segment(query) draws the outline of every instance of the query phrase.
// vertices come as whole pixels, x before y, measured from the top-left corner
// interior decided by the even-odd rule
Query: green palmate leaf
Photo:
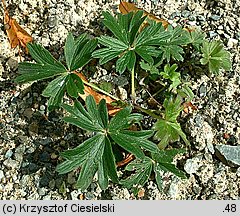
[[[130,171],[134,171],[136,172],[126,179],[120,181],[121,184],[128,188],[135,189],[135,192],[137,192],[136,189],[138,189],[146,183],[150,176],[152,169],[153,164],[151,159],[148,157],[144,157],[142,160],[138,159],[137,159],[130,163],[126,166],[125,170]]]
[[[58,61],[44,48],[40,45],[38,44],[28,43],[27,46],[28,50],[31,55],[35,60],[38,64],[28,63],[24,62],[19,64],[19,72],[21,75],[16,78],[15,81],[19,83],[42,80],[45,79],[59,75],[66,72],[66,68]]]
[[[54,109],[60,105],[58,104],[61,104],[64,94],[66,87],[66,83],[68,83],[69,77],[68,75],[63,75],[59,77],[50,82],[49,84],[43,92],[42,95],[46,97],[49,97],[48,104],[48,110],[50,111]]]
[[[115,142],[124,149],[133,154],[138,158],[144,158],[144,154],[141,149],[136,142],[134,142],[124,139],[127,138],[120,133],[115,133],[111,132],[110,135],[111,137],[114,141]]]
[[[118,38],[118,39],[126,44],[128,43],[127,35],[125,31],[121,31],[124,30],[120,27],[119,23],[115,17],[113,16],[108,12],[103,12],[104,19],[103,22],[106,27],[114,34],[114,36]]]
[[[181,87],[181,88],[177,90],[177,93],[182,97],[186,99],[186,101],[190,101],[194,98],[194,94],[190,88],[189,87],[189,83],[184,83]]]
[[[96,47],[97,45],[97,40],[95,39],[91,39],[93,40],[89,40],[85,45],[80,48],[82,49],[76,48],[76,49],[75,53],[73,57],[73,59],[70,70],[73,71],[86,65],[91,59],[92,53]],[[78,46],[81,46],[81,42],[80,45]]]
[[[193,31],[184,31],[183,34],[187,39],[187,44],[192,44],[192,45],[195,49],[199,51],[200,49],[200,47],[204,41],[205,37],[206,37],[205,33],[200,31],[201,30],[195,30]]]
[[[90,40],[86,34],[83,34],[81,35],[76,39],[75,40],[72,34],[73,33],[69,33],[67,37],[65,46],[64,51],[67,65],[69,70],[72,71],[73,71],[84,66],[85,65],[91,60],[91,55],[93,51],[96,47],[97,46],[97,42],[95,39],[91,40]]]
[[[106,47],[100,49],[93,52],[93,57],[100,58],[100,64],[103,64],[117,57],[119,58],[116,63],[116,68],[117,72],[122,73],[127,70],[132,71],[135,67],[137,55],[149,63],[153,63],[153,57],[158,57],[161,53],[156,46],[159,45],[159,41],[167,40],[169,33],[165,31],[161,23],[151,22],[150,26],[142,29],[140,28],[146,17],[143,16],[143,11],[139,11],[135,13],[129,13],[125,15],[121,14],[118,14],[117,18],[113,17],[109,12],[104,13],[104,23],[107,28],[113,33],[116,38],[111,37],[107,36],[102,36],[98,39],[100,44]]]
[[[130,188],[136,193],[140,187],[143,187],[147,181],[150,176],[153,170],[154,171],[156,182],[160,191],[162,188],[162,181],[163,183],[162,177],[161,177],[164,172],[170,172],[177,176],[181,178],[186,178],[185,173],[178,169],[173,162],[174,159],[177,154],[185,153],[187,151],[184,149],[173,149],[169,150],[161,150],[156,153],[152,153],[152,159],[146,156],[142,159],[136,159],[130,163],[126,166],[125,170],[130,171],[134,171],[134,174],[125,179],[120,181],[124,186],[130,189]]]
[[[82,80],[74,73],[70,73],[68,72],[73,71],[87,64],[91,59],[91,54],[97,45],[97,40],[89,40],[86,34],[82,34],[75,40],[72,34],[70,32],[67,37],[65,46],[64,51],[68,70],[64,67],[62,63],[58,61],[44,48],[41,45],[29,43],[27,46],[31,55],[37,63],[21,63],[19,67],[19,71],[21,75],[17,77],[15,81],[21,83],[41,80],[53,77],[58,75],[59,77],[52,81],[43,92],[43,96],[49,97],[48,104],[48,110],[50,111],[60,105],[62,101],[65,91],[67,91],[68,95],[74,98],[77,98],[79,94],[83,94],[84,86]]]
[[[115,182],[118,182],[118,178],[116,172],[115,158],[113,154],[112,147],[110,142],[105,131],[108,124],[108,116],[106,104],[105,100],[100,101],[99,105],[97,105],[92,95],[86,98],[86,111],[84,108],[77,100],[74,105],[75,106],[61,105],[72,115],[69,117],[65,117],[64,120],[83,129],[96,132],[96,135],[88,139],[74,149],[68,150],[62,153],[61,156],[67,160],[58,166],[57,170],[61,173],[65,173],[71,171],[81,165],[81,171],[76,185],[84,191],[90,184],[96,172],[98,173],[99,184],[102,189],[106,189],[108,185],[108,178]]]
[[[123,126],[124,128],[126,124],[126,120],[130,115],[131,111],[131,107],[127,107],[123,109],[116,114],[111,120],[109,125],[109,129],[110,133],[112,131],[116,131],[123,128]]]
[[[35,61],[40,64],[44,65],[48,65],[55,66],[57,68],[64,70],[65,68],[62,64],[62,63],[56,60],[51,54],[51,53],[41,46],[41,45],[33,43],[29,43],[28,42],[27,47],[29,51],[29,52]]]
[[[166,79],[167,79],[171,80],[172,84],[170,85],[169,90],[176,89],[177,87],[181,82],[180,77],[180,73],[178,72],[176,72],[177,66],[178,65],[174,64],[171,66],[168,64],[167,63],[164,67],[164,71],[159,73],[161,74],[159,75],[161,75]]]
[[[140,64],[141,68],[144,70],[148,71],[152,74],[159,74],[159,71],[156,66],[152,64],[146,63],[143,61],[141,61]]]
[[[208,64],[209,70],[212,73],[218,74],[221,68],[227,71],[231,70],[231,66],[230,53],[225,50],[224,51],[223,44],[219,41],[214,41],[210,42],[204,41],[204,42],[201,49],[202,53],[202,59],[200,59],[201,64],[205,65]]]
[[[163,119],[160,119],[154,124],[153,129],[156,131],[155,136],[156,139],[160,140],[160,142],[158,145],[160,149],[164,149],[170,142],[174,142],[180,140],[180,136],[186,144],[190,146],[190,144],[181,128],[180,124],[177,122],[177,118],[182,110],[183,109],[181,105],[181,98],[178,96],[174,101],[171,97],[170,99],[165,99],[163,106],[164,106],[165,110]]]
[[[99,104],[97,105],[92,95],[86,98],[86,110],[79,101],[75,101],[74,106],[70,106],[65,104],[61,105],[66,111],[70,113],[70,116],[62,118],[67,122],[86,130],[94,132],[96,134],[85,141],[77,147],[73,149],[65,151],[61,155],[66,161],[59,165],[57,169],[60,173],[66,173],[80,166],[81,168],[80,174],[78,179],[77,186],[84,190],[88,187],[92,180],[93,176],[97,173],[100,187],[103,189],[107,189],[109,178],[114,182],[118,182],[118,178],[116,170],[116,160],[112,147],[116,148],[117,145],[139,158],[143,159],[145,157],[142,148],[153,153],[158,153],[158,148],[156,144],[148,140],[154,132],[150,130],[142,131],[129,131],[128,129],[133,123],[142,119],[142,115],[136,114],[131,114],[131,108],[127,107],[116,114],[109,123],[107,107],[105,100],[101,100]]]
[[[74,52],[73,51],[75,47],[75,41],[73,36],[72,33],[69,33],[66,40],[64,50],[65,57],[68,68],[72,67],[71,66],[71,64],[73,57]]]
[[[180,27],[173,28],[173,27],[169,25],[168,30],[170,36],[167,40],[163,41],[160,41],[160,47],[159,47],[162,53],[162,60],[166,59],[168,63],[172,57],[175,60],[179,61],[183,61],[183,57],[182,55],[184,52],[183,48],[180,46],[188,43],[188,39],[184,34],[185,31]]]
[[[60,75],[66,72],[66,69],[64,68],[56,68],[55,66],[38,64],[23,62],[24,63],[19,63],[19,67],[18,70],[21,75],[16,78],[15,81],[15,82],[19,83],[23,83],[41,80],[53,77],[57,75]]]
[[[88,97],[87,104],[88,111],[94,107],[95,107],[96,110],[91,110],[91,112],[90,113],[85,110],[84,108],[79,105],[80,103],[76,101],[74,107],[68,105],[64,105],[63,103],[62,107],[68,111],[71,115],[69,117],[65,117],[63,118],[64,120],[65,121],[81,128],[90,131],[96,131],[101,132],[104,130],[103,126],[103,122],[102,124],[96,105],[96,104],[91,105],[93,104],[91,103],[95,103],[93,97]],[[80,106],[80,110],[79,108]]]
[[[177,168],[173,163],[173,161],[176,155],[187,152],[186,151],[186,149],[172,149],[168,150],[161,150],[157,153],[152,154],[152,159],[155,161],[153,170],[154,170],[156,181],[157,184],[160,191],[162,188],[162,173],[166,172],[170,172],[177,176],[181,178],[186,178],[185,173]]]
[[[91,183],[93,178],[95,174],[98,170],[102,170],[103,163],[102,162],[102,157],[104,150],[105,143],[104,141],[104,137],[105,136],[101,135],[98,140],[97,142],[92,143],[83,163],[81,167],[80,175],[79,176],[77,182],[77,187],[81,188],[83,190],[87,189]],[[107,177],[107,173],[103,176]],[[81,154],[78,156],[81,157]],[[105,185],[100,185],[103,186]]]

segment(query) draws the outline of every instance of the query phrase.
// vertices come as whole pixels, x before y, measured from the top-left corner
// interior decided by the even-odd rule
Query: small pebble
[[[41,111],[44,111],[46,109],[45,105],[41,105],[40,108]]]
[[[233,47],[237,46],[238,42],[238,40],[236,39],[230,38],[228,41],[227,45],[229,48],[233,48]]]
[[[199,89],[199,97],[203,97],[207,95],[206,94],[207,90],[205,85],[203,84],[202,84]]]
[[[5,158],[11,158],[12,154],[13,156],[13,152],[10,148],[5,154]]]
[[[1,169],[0,171],[0,180],[5,177],[4,174],[4,173]]]
[[[186,18],[190,16],[191,14],[189,11],[185,10],[184,10],[181,15],[182,15],[182,17]]]
[[[210,20],[211,19],[215,21],[219,20],[221,17],[217,15],[214,15],[210,16]]]
[[[206,21],[206,18],[204,16],[200,15],[197,16],[198,21]]]
[[[215,31],[214,31],[209,31],[209,37],[212,38],[218,35],[217,34]]]

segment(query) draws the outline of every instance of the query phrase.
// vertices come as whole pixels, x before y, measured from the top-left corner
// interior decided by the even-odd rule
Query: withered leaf
[[[188,114],[190,110],[189,111],[190,107],[192,110],[197,110],[197,107],[195,106],[189,101],[190,102],[186,102],[182,105],[184,106],[184,110],[183,111]]]
[[[160,18],[158,18],[152,14],[147,12],[144,10],[135,6],[133,3],[125,2],[126,1],[121,1],[119,5],[119,9],[122,14],[126,14],[131,12],[135,12],[139,10],[143,10],[144,12],[144,14],[143,15],[148,17],[148,18],[157,22],[161,22],[164,27],[164,28],[168,28],[167,27],[169,23],[165,20]]]
[[[26,48],[26,52],[27,52],[27,48],[26,47],[27,43],[32,42],[33,40],[33,39],[17,22],[17,21],[10,16],[8,11],[4,0],[2,0],[2,1],[4,8],[4,24],[10,44],[11,48],[16,48],[17,46]]]
[[[87,96],[92,95],[94,98],[97,104],[103,99],[105,99],[107,106],[109,115],[115,115],[119,110],[120,112],[121,108],[117,108],[112,105],[113,102],[115,102],[115,100],[108,96],[102,94],[98,92],[97,92],[92,88],[91,87],[84,84],[84,94],[79,94],[80,97],[85,101]],[[76,73],[83,81],[88,82],[85,76],[81,73],[76,72]]]

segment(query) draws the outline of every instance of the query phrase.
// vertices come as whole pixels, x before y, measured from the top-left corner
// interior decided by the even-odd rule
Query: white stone
[[[0,180],[5,177],[4,174],[4,173],[1,169],[0,171]]]
[[[238,44],[238,40],[237,39],[229,38],[227,45],[229,48],[233,48],[234,47]]]

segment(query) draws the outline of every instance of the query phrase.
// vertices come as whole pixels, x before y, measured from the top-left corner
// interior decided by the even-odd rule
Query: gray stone
[[[205,84],[202,84],[199,89],[199,97],[205,97],[207,92],[207,90]]]
[[[197,18],[199,21],[206,21],[206,18],[204,16],[200,15],[198,15]]]
[[[211,18],[210,19],[214,20],[215,21],[216,21],[218,20],[222,17],[217,15],[213,15],[209,17]]]
[[[185,166],[184,164],[184,169],[188,174],[192,174],[196,173],[199,168],[202,165],[199,162],[201,161],[202,157],[194,157],[196,158],[189,159],[187,160]]]
[[[5,154],[5,158],[11,158],[12,154],[13,156],[13,152],[10,148]]]
[[[229,48],[233,48],[233,47],[238,45],[238,40],[233,38],[229,38],[227,45]]]
[[[221,145],[217,145],[214,147],[218,150],[221,156],[220,156],[216,155],[220,158],[220,160],[224,162],[222,156],[223,156],[228,163],[229,166],[240,166],[240,146]]]
[[[22,114],[30,120],[31,119],[34,112],[32,109],[33,108],[28,108],[26,109],[25,109],[24,113]]]
[[[209,31],[209,37],[212,38],[218,35],[215,31]]]
[[[19,166],[19,162],[15,160],[9,158],[9,159],[6,160],[2,163],[8,168],[13,169],[17,169]]]
[[[39,143],[43,145],[47,145],[51,143],[52,141],[53,140],[49,137],[39,140]]]
[[[186,10],[182,11],[182,15],[181,13],[182,17],[186,18],[190,16],[191,15],[190,11],[189,11]]]

